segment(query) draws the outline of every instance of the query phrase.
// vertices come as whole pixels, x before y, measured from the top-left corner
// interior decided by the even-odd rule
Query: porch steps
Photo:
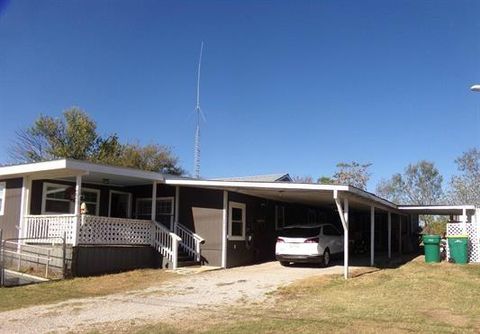
[[[177,267],[183,267],[199,265],[201,263],[197,261],[196,261],[194,257],[190,255],[184,250],[181,248],[179,248],[178,253]]]

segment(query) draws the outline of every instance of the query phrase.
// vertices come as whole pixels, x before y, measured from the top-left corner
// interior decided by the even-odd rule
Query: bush
[[[431,222],[427,223],[422,232],[422,234],[427,234],[444,235],[445,232],[446,234],[446,229],[447,221],[433,221]]]

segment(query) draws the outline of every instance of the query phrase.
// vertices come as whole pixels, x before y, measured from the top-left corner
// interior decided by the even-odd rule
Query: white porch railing
[[[176,223],[174,230],[175,234],[179,236],[181,239],[180,245],[189,255],[194,257],[197,262],[201,261],[201,245],[205,240],[196,234],[191,231],[180,223]]]
[[[79,244],[120,245],[149,245],[166,258],[172,265],[173,269],[177,269],[178,259],[178,247],[182,239],[177,235],[159,223],[148,220],[142,220],[84,215],[30,215],[25,217],[25,223],[26,229],[25,236],[27,242],[38,243],[46,243],[59,242],[59,238],[66,236],[66,243],[75,246]]]
[[[32,239],[31,242],[42,243],[46,243],[59,242],[59,238],[66,237],[66,243],[75,244],[76,240],[76,225],[78,216],[71,214],[69,215],[31,215],[25,216],[26,224],[25,223],[26,229],[25,238]]]
[[[170,232],[170,230],[165,227],[161,223],[153,222],[153,231],[152,246],[169,261],[171,262],[174,270],[177,268],[178,260],[178,245],[181,240],[181,238],[174,233]]]
[[[78,244],[91,244],[114,245],[151,245],[152,226],[152,222],[148,220],[141,220],[121,218],[106,217],[87,215],[82,215],[80,225],[79,223]]]

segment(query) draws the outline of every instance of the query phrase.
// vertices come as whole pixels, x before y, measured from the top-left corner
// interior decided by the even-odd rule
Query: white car
[[[288,265],[293,262],[296,263],[319,263],[325,266],[330,265],[331,255],[338,254],[343,252],[343,246],[344,242],[343,233],[332,224],[318,224],[316,225],[295,225],[286,227],[280,231],[277,239],[275,252],[277,260],[283,265]]]

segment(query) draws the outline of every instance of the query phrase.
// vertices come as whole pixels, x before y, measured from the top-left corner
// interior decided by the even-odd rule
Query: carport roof
[[[310,205],[333,205],[334,202],[333,197],[334,193],[341,193],[349,198],[351,208],[367,209],[372,205],[385,210],[398,211],[397,205],[373,194],[351,186],[339,185],[310,184],[287,182],[259,182],[208,180],[186,179],[171,178],[166,176],[164,182],[169,185],[176,186],[183,186],[233,191],[249,195],[275,200],[287,202],[302,203]]]
[[[464,210],[468,211],[475,210],[475,205],[428,205],[424,206],[406,205],[399,205],[398,209],[406,213],[416,214],[423,215],[462,215]]]

